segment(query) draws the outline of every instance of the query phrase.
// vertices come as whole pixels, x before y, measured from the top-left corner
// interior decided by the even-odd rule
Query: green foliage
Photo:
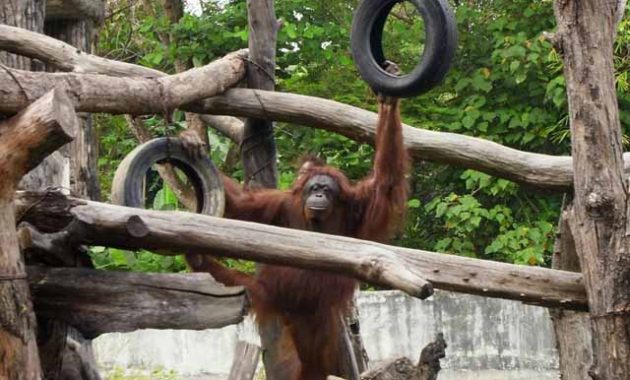
[[[89,252],[96,269],[102,269],[140,272],[155,272],[159,273],[182,272],[187,269],[183,256],[165,256],[157,255],[149,251],[141,250],[137,252],[113,248],[97,247],[91,247]]]
[[[423,95],[403,102],[403,118],[408,124],[424,128],[479,137],[519,149],[548,154],[570,154],[570,145],[565,82],[560,58],[542,32],[554,30],[552,0],[474,0],[453,3],[459,34],[459,44],[454,66],[442,85]],[[548,265],[560,203],[560,196],[532,191],[509,181],[472,170],[428,163],[418,163],[411,174],[412,196],[408,204],[408,224],[396,243],[406,246],[531,265]],[[275,0],[276,13],[282,24],[278,37],[276,78],[278,90],[327,98],[371,110],[375,109],[375,96],[358,75],[350,54],[349,31],[357,0],[322,2],[307,0]],[[157,3],[120,0],[117,7],[130,7],[108,19],[100,37],[100,55],[174,72],[174,59],[189,60],[197,67],[247,44],[246,1],[204,2],[204,11],[200,16],[187,15],[175,25],[169,26]],[[373,155],[373,148],[329,132],[277,122],[276,134],[280,188],[289,188],[295,177],[295,165],[301,155],[308,152],[318,154],[356,180],[370,171]],[[423,26],[413,8],[403,2],[394,9],[396,16],[388,19],[384,36],[384,52],[407,72],[414,66],[423,48]],[[98,124],[101,141],[100,165],[103,190],[109,189],[112,173],[124,155],[136,145],[122,117],[99,117]],[[615,48],[616,80],[624,133],[630,126],[630,87],[628,73],[630,66],[630,17],[621,22]],[[159,270],[183,270],[183,264],[152,262],[141,253],[104,251],[92,252],[99,265],[127,270],[150,267]],[[227,164],[231,143],[211,132],[212,158],[231,175],[242,180],[242,167]],[[155,181],[153,208],[177,207],[170,191]],[[158,116],[145,120],[152,130],[160,135],[177,133]],[[230,265],[251,271],[251,264],[228,260]],[[184,127],[183,118],[176,113],[174,119],[176,128]],[[162,38],[170,32],[169,41]]]

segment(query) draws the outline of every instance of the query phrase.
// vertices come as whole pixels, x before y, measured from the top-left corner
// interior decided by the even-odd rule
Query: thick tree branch
[[[49,231],[61,228],[72,220],[78,220],[84,227],[80,238],[84,243],[134,249],[141,248],[162,250],[160,254],[174,254],[163,251],[221,255],[268,263],[339,272],[374,284],[400,289],[415,296],[427,296],[426,280],[438,288],[487,296],[519,300],[529,303],[582,310],[587,308],[581,274],[534,267],[521,266],[391,246],[344,237],[328,235],[187,213],[151,211],[67,198],[57,193],[38,194],[20,193],[18,200],[18,215],[41,230]]]

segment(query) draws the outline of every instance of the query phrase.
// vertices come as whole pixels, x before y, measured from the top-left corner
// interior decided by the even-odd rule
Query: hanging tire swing
[[[144,193],[146,172],[156,163],[170,163],[184,173],[192,185],[196,196],[197,206],[196,212],[214,216],[222,216],[224,211],[225,203],[223,183],[219,172],[209,157],[205,156],[194,160],[189,157],[179,139],[163,137],[150,140],[138,146],[127,155],[118,167],[113,180],[111,197],[114,204],[140,208],[144,206],[145,198]]]
[[[419,12],[424,22],[426,38],[423,54],[415,68],[409,74],[398,76],[392,75],[384,70],[383,66],[386,60],[382,43],[383,31],[388,16],[394,6],[404,0],[363,0],[356,11],[353,20],[351,38],[351,44],[352,54],[360,75],[375,91],[386,95],[398,97],[409,97],[418,95],[428,91],[443,80],[452,63],[457,43],[457,34],[456,25],[452,11],[445,0],[409,0]]]

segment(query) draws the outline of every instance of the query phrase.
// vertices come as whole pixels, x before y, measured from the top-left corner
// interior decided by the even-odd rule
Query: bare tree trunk
[[[588,371],[592,363],[591,327],[588,313],[561,309],[550,309],[557,345],[561,377],[563,380],[588,379]],[[576,272],[581,272],[578,256],[575,250],[574,240],[568,222],[569,211],[570,207],[563,207],[559,223],[559,233],[555,245],[552,267],[555,269]]]
[[[273,0],[247,0],[249,33],[249,39],[248,44],[250,56],[250,61],[247,66],[247,83],[249,88],[274,91],[275,87],[275,64],[278,23],[276,18]],[[248,118],[245,122],[242,135],[241,148],[241,158],[245,176],[245,186],[273,188],[277,186],[276,148],[273,132],[273,123],[267,120]],[[279,343],[282,329],[282,322],[278,318],[270,321],[259,329],[261,340],[263,360],[267,379],[290,380],[286,376],[287,372],[282,365],[282,348]]]
[[[0,24],[4,24],[18,27],[40,33],[43,33],[44,27],[44,10],[45,0],[12,0],[10,1],[4,1],[0,2]],[[41,62],[26,57],[0,51],[0,63],[12,68],[23,70],[35,70],[44,68]]]
[[[18,27],[40,33],[44,33],[44,13],[45,1],[41,0],[16,0],[14,1],[4,1],[0,2],[0,24],[4,24]],[[21,188],[36,190],[42,187],[62,185],[64,174],[65,161],[59,153],[54,153],[45,160],[22,180]],[[2,51],[0,51],[0,63],[8,67],[16,69],[25,70],[40,71],[44,69],[44,64],[40,61]],[[28,99],[31,101],[35,99]]]
[[[569,219],[577,251],[580,258],[588,297],[593,333],[594,362],[589,376],[597,380],[627,379],[630,372],[630,233],[627,177],[623,173],[622,143],[613,67],[613,44],[616,33],[618,0],[558,0],[555,4],[555,12],[558,23],[558,32],[551,38],[563,54],[571,127],[575,198]]]
[[[86,339],[74,328],[58,320],[45,318],[38,313],[38,342],[44,379],[49,380],[71,379],[80,380],[100,380],[92,350],[91,340]],[[59,152],[63,158],[62,162],[65,174],[58,186],[68,186],[73,194],[79,197],[99,201],[100,195],[97,166],[97,142],[92,121],[92,114],[82,112],[79,116],[79,126],[76,137],[73,142],[61,148]],[[48,20],[43,31],[50,36],[70,44],[85,53],[91,53],[94,30],[92,21],[63,19],[61,20]],[[68,259],[65,265],[76,266],[91,262],[84,250],[62,248],[60,254],[64,254]],[[55,67],[48,66],[48,71],[55,71]]]
[[[80,125],[76,139],[61,151],[69,158],[69,183],[71,191],[77,196],[92,200],[100,200],[100,192],[97,163],[98,157],[98,145],[92,119],[92,115],[88,113],[79,113]],[[92,22],[84,20],[60,20],[56,21],[47,21],[45,27],[45,34],[68,43],[84,52],[91,53],[92,49],[92,37],[95,33]]]
[[[16,274],[11,272],[21,273],[24,269],[17,242],[14,217],[11,203],[12,194],[7,194],[0,204],[0,257],[3,262],[0,266],[0,271],[9,278],[0,280],[0,308],[4,310],[0,314],[0,355],[3,359],[0,365],[0,378],[15,379],[39,379],[41,375],[38,352],[34,337],[35,323],[31,302],[28,290],[22,280],[9,280]],[[44,8],[45,2],[41,0],[17,0],[0,2],[0,23],[18,27],[42,33],[44,26]],[[44,68],[40,61],[0,51],[0,63],[13,68],[25,70],[35,70]],[[61,165],[58,157],[50,157],[49,163],[43,166],[51,166],[53,171]],[[4,177],[1,181],[7,181],[2,186],[13,186],[17,184],[7,184],[12,180]],[[26,309],[26,313],[17,312],[22,308]]]
[[[13,199],[15,190],[20,179],[47,156],[64,144],[71,140],[76,130],[76,117],[70,98],[62,91],[52,90],[20,113],[0,125],[0,359],[0,378],[12,380],[37,380],[41,378],[41,371],[36,339],[36,323],[25,271],[25,266],[21,255],[16,231]]]
[[[250,61],[247,67],[247,80],[249,88],[273,91],[275,87],[275,65],[277,32],[280,24],[276,18],[273,0],[248,0],[249,43]],[[252,118],[248,118],[245,123],[241,148],[241,157],[245,173],[245,181],[248,186],[274,188],[277,184],[276,150],[273,132],[273,125],[271,121]]]

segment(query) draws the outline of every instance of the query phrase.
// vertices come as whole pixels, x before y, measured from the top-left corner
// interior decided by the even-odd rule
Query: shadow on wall
[[[358,301],[362,336],[371,361],[376,362],[405,355],[416,361],[425,345],[433,340],[437,332],[443,331],[448,345],[439,380],[544,380],[559,379],[557,358],[552,326],[546,309],[511,301],[440,291],[427,300],[421,301],[396,291],[361,292]],[[153,370],[157,368],[174,371],[186,378],[214,374],[213,379],[225,378],[231,367],[234,349],[238,340],[259,343],[252,320],[246,319],[245,323],[216,330],[192,331],[158,330],[142,330],[130,333],[102,335],[93,342],[98,364],[104,369],[121,368]]]

